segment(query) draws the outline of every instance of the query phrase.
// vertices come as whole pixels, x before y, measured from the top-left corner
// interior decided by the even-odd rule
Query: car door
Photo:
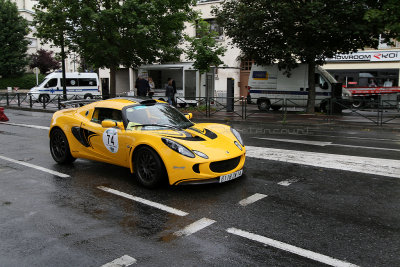
[[[111,120],[115,122],[122,122],[122,114],[121,110],[109,108],[96,107],[94,111],[92,119],[87,124],[88,128],[93,134],[90,140],[91,146],[87,148],[97,159],[103,161],[122,166],[129,166],[128,158],[130,146],[128,137],[127,137],[125,129],[121,129],[117,127],[106,128],[102,127],[101,122],[105,120]]]

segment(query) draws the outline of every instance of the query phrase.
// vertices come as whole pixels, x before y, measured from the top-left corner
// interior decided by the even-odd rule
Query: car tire
[[[139,183],[148,188],[155,188],[159,186],[165,177],[166,173],[164,165],[161,159],[157,153],[151,148],[147,146],[143,146],[133,153],[135,154],[134,158],[134,169],[135,175]]]
[[[47,94],[43,94],[39,95],[39,102],[42,103],[48,103],[50,100],[50,96]]]
[[[90,94],[85,94],[84,97],[85,100],[93,99],[93,96]]]
[[[270,104],[269,100],[261,100],[259,101],[258,102],[258,109],[261,111],[267,111],[269,110],[271,105]]]
[[[71,154],[69,145],[68,140],[66,136],[62,130],[58,128],[52,130],[50,137],[50,151],[53,158],[57,163],[62,164],[66,164],[71,163],[76,160],[75,159]]]
[[[180,108],[185,108],[187,105],[187,103],[180,103],[178,104]]]

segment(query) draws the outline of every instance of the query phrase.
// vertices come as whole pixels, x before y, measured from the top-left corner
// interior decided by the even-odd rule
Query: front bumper
[[[169,181],[171,185],[194,185],[203,184],[220,183],[220,177],[226,175],[231,174],[243,169],[245,161],[245,153],[237,156],[220,162],[225,162],[231,161],[236,158],[239,159],[237,163],[235,161],[234,165],[228,166],[226,165],[222,167],[226,169],[217,170],[211,165],[217,161],[208,161],[200,163],[193,162],[189,162],[185,164],[180,168],[173,167],[172,169],[167,167],[168,177],[169,175]]]

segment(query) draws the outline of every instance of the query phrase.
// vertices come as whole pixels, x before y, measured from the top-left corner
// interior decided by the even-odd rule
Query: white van
[[[71,73],[66,73],[66,86],[67,96],[71,97],[77,95],[86,99],[91,99],[95,96],[100,95],[99,80],[97,73],[83,73],[73,72]],[[47,102],[54,97],[54,95],[63,95],[62,72],[55,72],[47,75],[42,83],[35,87],[31,88],[28,94],[31,95],[33,100],[38,100],[41,102]]]
[[[296,68],[291,70],[289,78],[284,72],[284,70],[279,70],[277,65],[262,66],[253,64],[251,70],[248,84],[250,91],[250,95],[252,102],[256,102],[260,110],[268,110],[271,108],[278,111],[283,105],[295,107],[306,107],[308,96],[308,68],[307,64],[299,64]],[[316,96],[315,107],[326,111],[328,99],[332,97],[332,88],[337,85],[336,80],[325,70],[317,65],[315,76]],[[350,94],[347,89],[342,88],[342,99],[348,98]]]

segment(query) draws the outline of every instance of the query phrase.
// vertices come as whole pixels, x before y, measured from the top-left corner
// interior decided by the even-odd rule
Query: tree
[[[8,0],[0,0],[0,75],[3,77],[15,76],[23,73],[28,62],[26,53],[29,42],[25,37],[29,33],[28,22],[24,18],[19,15],[17,7],[15,3],[12,3]]]
[[[65,72],[65,57],[66,59],[65,47],[73,47],[73,44],[68,37],[68,33],[74,30],[74,26],[68,18],[68,12],[72,12],[67,7],[75,1],[71,0],[40,0],[34,8],[35,12],[35,17],[33,22],[36,27],[37,32],[34,34],[38,37],[41,38],[43,42],[50,43],[54,46],[60,47],[61,49],[62,77],[64,81],[66,77]],[[66,101],[66,83],[63,83],[63,97]]]
[[[210,71],[212,65],[216,67],[224,63],[219,57],[224,55],[226,48],[221,46],[216,40],[218,33],[214,31],[210,30],[210,26],[209,23],[201,19],[198,19],[196,25],[196,36],[192,37],[185,35],[185,39],[188,43],[185,51],[189,60],[194,60],[193,67],[199,70],[200,74]],[[201,82],[199,78],[199,89]]]
[[[214,9],[219,24],[224,27],[227,35],[232,38],[234,44],[238,46],[246,57],[254,59],[255,63],[261,65],[278,64],[279,68],[289,71],[301,62],[308,64],[308,77],[309,91],[307,107],[307,113],[314,113],[315,97],[315,83],[314,78],[316,65],[322,65],[326,59],[337,53],[349,53],[365,47],[376,47],[378,43],[378,35],[382,29],[378,24],[367,23],[364,17],[367,11],[373,8],[380,9],[381,1],[363,0],[334,0],[330,1],[320,0],[297,0],[289,1],[273,0],[269,1],[257,0],[238,0],[236,1],[226,1],[220,9]]]
[[[62,10],[65,17],[62,22],[66,25],[64,33],[65,39],[69,41],[68,47],[82,56],[88,64],[92,64],[97,68],[110,68],[110,95],[114,97],[116,93],[115,82],[115,72],[121,65],[127,67],[137,67],[143,64],[168,61],[179,57],[181,50],[178,45],[182,39],[182,32],[184,28],[184,22],[190,20],[193,13],[190,7],[195,2],[191,0],[155,0],[151,1],[141,0],[127,0],[123,1],[113,0],[90,0],[84,1],[62,0],[55,1],[45,0],[39,0],[39,7],[42,12],[50,12],[49,17],[56,18]],[[42,27],[51,34],[52,30],[45,25],[47,20],[38,18],[38,26]]]
[[[386,41],[390,41],[390,38],[394,38],[400,41],[400,17],[399,0],[383,0],[381,7],[368,10],[365,16],[366,20],[372,23],[377,24],[384,29],[383,33],[386,38]]]
[[[51,70],[55,70],[60,68],[60,62],[53,57],[53,51],[47,51],[43,49],[39,49],[36,54],[32,54],[31,57],[31,63],[28,65],[32,68],[33,68],[37,67],[40,71],[40,73],[45,74],[49,72]]]

